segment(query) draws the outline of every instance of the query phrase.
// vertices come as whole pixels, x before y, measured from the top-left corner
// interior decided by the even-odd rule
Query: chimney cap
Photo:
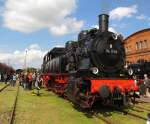
[[[99,17],[101,16],[105,16],[109,17],[109,15],[107,14],[100,14]]]

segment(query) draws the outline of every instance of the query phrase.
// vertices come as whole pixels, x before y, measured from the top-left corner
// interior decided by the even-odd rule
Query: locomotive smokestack
[[[108,30],[109,17],[110,16],[106,14],[102,14],[100,15],[99,16],[99,30],[102,32],[107,32]]]

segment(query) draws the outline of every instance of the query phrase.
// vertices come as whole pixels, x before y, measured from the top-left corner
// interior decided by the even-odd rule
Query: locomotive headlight
[[[96,75],[96,73],[97,75],[99,71],[97,67],[92,67],[91,69],[92,73]]]
[[[130,76],[133,75],[133,71],[134,73],[133,69],[130,68],[128,71],[128,73]]]
[[[118,39],[118,35],[116,34],[112,34],[113,39],[116,40]]]

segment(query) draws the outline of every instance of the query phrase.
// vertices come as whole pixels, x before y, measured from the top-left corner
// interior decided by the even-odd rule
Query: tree
[[[3,74],[11,74],[15,72],[16,71],[12,68],[14,67],[9,66],[4,63],[0,63],[0,73]]]

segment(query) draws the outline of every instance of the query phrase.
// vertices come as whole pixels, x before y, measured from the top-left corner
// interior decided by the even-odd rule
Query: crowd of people
[[[18,79],[18,75],[14,73],[15,74],[0,74],[0,82],[4,82],[5,84],[10,83],[12,85],[10,86],[15,86],[16,84],[16,80]]]
[[[29,72],[25,73],[21,73],[19,76],[19,82],[22,87],[26,90],[32,90],[34,88],[40,89],[42,85],[43,81],[43,80],[39,73],[36,73]]]
[[[20,86],[21,86],[25,89],[23,90],[33,90],[31,89],[35,88],[39,90],[41,87],[43,83],[43,80],[39,73],[25,72],[26,73],[22,72],[18,74],[15,73],[11,74],[0,74],[0,82],[4,82],[5,84],[10,83],[10,85],[14,87],[15,85],[16,87],[16,82],[18,82]]]

